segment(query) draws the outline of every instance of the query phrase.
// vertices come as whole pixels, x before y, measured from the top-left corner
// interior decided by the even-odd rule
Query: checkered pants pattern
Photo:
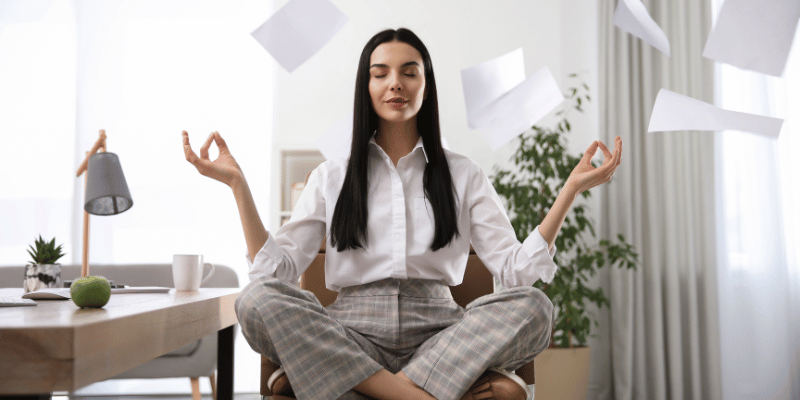
[[[459,399],[486,369],[494,367],[512,371],[529,362],[548,346],[553,315],[553,303],[539,290],[532,287],[518,287],[480,297],[463,308],[455,304],[448,286],[438,281],[412,279],[408,280],[388,279],[342,289],[334,303],[324,309],[313,293],[277,279],[262,278],[251,282],[237,298],[235,308],[244,337],[253,349],[284,368],[298,400],[341,399],[370,399],[352,388],[383,368],[395,374],[401,370],[413,381],[439,400]]]

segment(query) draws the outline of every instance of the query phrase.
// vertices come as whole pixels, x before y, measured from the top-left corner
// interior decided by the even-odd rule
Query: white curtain
[[[2,1],[0,5],[0,143],[4,151],[0,159],[0,264],[24,265],[29,259],[26,249],[40,235],[49,240],[55,236],[68,252],[72,248],[71,225],[71,212],[74,175],[72,150],[74,146],[75,128],[76,87],[75,83],[76,65],[74,12],[70,2],[42,2]]]
[[[206,261],[230,266],[238,272],[241,287],[247,283],[246,248],[234,198],[227,187],[200,175],[184,158],[180,131],[187,130],[196,153],[211,131],[220,131],[246,174],[266,225],[269,221],[273,68],[273,59],[249,34],[273,13],[271,0],[204,1],[184,0],[161,1],[151,0],[108,1],[96,0],[59,0],[49,1],[3,0],[0,4],[0,124],[5,151],[0,161],[0,265],[24,265],[29,257],[25,250],[38,234],[64,244],[66,256],[61,263],[81,263],[83,178],[75,178],[75,171],[98,136],[99,129],[106,129],[108,151],[118,154],[134,203],[130,210],[112,217],[91,216],[89,258],[90,264],[151,262],[171,263],[173,253],[203,254]],[[235,352],[235,392],[258,393],[260,359],[239,335]],[[176,390],[188,393],[189,379]],[[216,147],[212,147],[211,158],[217,155]]]
[[[707,132],[646,133],[656,94],[664,88],[707,102],[713,102],[713,64],[702,56],[703,45],[711,26],[711,5],[708,0],[644,0],[643,4],[658,25],[663,29],[671,44],[671,57],[667,57],[644,42],[614,26],[612,20],[617,0],[601,0],[599,11],[599,75],[600,139],[610,144],[619,134],[624,141],[622,162],[613,179],[602,191],[601,236],[612,239],[622,232],[639,253],[642,264],[636,272],[616,269],[604,271],[600,280],[611,302],[611,307],[598,313],[601,323],[597,338],[592,343],[592,364],[589,399],[721,399],[716,280],[714,161],[714,135]]]
[[[796,117],[800,104],[800,38],[798,34],[783,77],[778,78],[740,69],[724,64],[717,64],[716,102],[721,107],[732,110],[772,116],[785,119],[780,137],[776,140],[740,132],[727,131],[722,133],[719,150],[719,190],[721,194],[718,199],[719,280],[722,377],[724,399],[800,399],[800,225],[800,158],[797,151],[800,147],[800,120]],[[721,6],[722,0],[714,0],[716,9]]]

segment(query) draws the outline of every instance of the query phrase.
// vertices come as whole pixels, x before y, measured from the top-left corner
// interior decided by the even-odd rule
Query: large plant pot
[[[535,358],[535,400],[549,400],[553,399],[562,400],[585,400],[587,394],[590,363],[590,347],[578,347],[574,348],[547,348]]]

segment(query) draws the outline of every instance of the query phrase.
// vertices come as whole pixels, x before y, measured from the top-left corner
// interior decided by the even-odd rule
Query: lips
[[[403,104],[408,102],[408,100],[399,97],[395,97],[395,98],[390,99],[386,102],[391,103],[398,103]]]

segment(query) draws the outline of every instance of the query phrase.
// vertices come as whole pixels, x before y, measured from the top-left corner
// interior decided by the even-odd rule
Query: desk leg
[[[233,400],[233,379],[234,357],[233,339],[234,335],[234,329],[235,325],[223,329],[218,332],[218,357],[217,396],[217,400]]]

